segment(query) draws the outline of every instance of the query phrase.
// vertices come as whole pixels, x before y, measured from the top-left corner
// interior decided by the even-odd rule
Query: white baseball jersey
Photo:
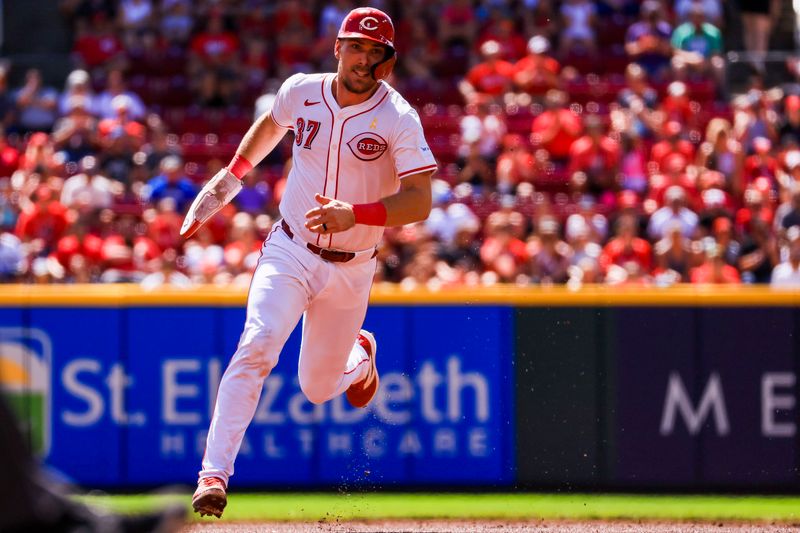
[[[279,126],[294,130],[293,164],[280,205],[280,212],[299,237],[320,247],[351,251],[360,251],[375,247],[383,234],[383,227],[360,225],[343,232],[322,236],[305,229],[305,212],[319,205],[314,198],[315,193],[354,204],[375,202],[398,191],[402,177],[437,169],[437,165],[425,139],[419,116],[405,99],[383,80],[371,98],[361,104],[340,108],[332,94],[332,83],[336,74],[324,74],[297,74],[287,79],[281,87],[273,104],[272,117]]]

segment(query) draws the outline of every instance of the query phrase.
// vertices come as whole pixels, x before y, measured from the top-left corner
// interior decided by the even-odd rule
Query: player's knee
[[[301,390],[308,400],[313,404],[320,404],[329,400],[335,391],[335,387],[331,387],[322,380],[313,378],[312,376],[308,376],[301,373],[299,376],[299,382]]]

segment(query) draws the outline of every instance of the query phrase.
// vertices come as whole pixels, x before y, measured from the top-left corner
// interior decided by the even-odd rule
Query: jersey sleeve
[[[438,166],[424,136],[424,132],[418,115],[415,111],[411,110],[400,119],[392,148],[392,155],[397,175],[400,179],[413,174],[436,170]]]
[[[292,129],[293,121],[292,113],[293,101],[292,94],[295,86],[299,83],[302,78],[303,74],[295,74],[284,81],[279,90],[273,102],[271,112],[273,120],[280,126],[288,129]]]

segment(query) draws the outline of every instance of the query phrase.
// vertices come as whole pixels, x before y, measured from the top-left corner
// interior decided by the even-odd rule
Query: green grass
[[[358,519],[467,519],[471,518],[496,519],[608,519],[769,521],[800,522],[800,497],[726,496],[682,496],[578,494],[536,494],[524,493],[502,494],[430,494],[356,493],[347,495],[316,493],[305,494],[289,493],[235,494],[230,495],[224,518],[231,521],[353,520]],[[189,494],[184,496],[143,495],[87,496],[80,499],[89,503],[122,512],[138,512],[169,502],[189,502]]]

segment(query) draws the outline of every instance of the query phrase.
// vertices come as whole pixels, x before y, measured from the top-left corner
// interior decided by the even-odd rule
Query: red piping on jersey
[[[336,199],[338,195],[338,179],[340,167],[341,149],[341,141],[343,137],[343,131],[347,121],[351,119],[371,111],[380,105],[388,95],[389,91],[387,90],[377,103],[368,109],[346,118],[342,123],[340,131],[340,144],[337,156],[337,163],[336,182],[334,195],[334,199]],[[329,242],[328,247],[332,247],[332,243],[333,233],[329,237]]]
[[[331,124],[328,147],[327,153],[329,154],[326,158],[325,179],[323,191],[323,195],[326,195],[327,182],[328,174],[328,168],[330,152],[330,147],[332,140],[334,117],[333,111],[328,103],[324,93],[326,79],[323,79],[321,85],[321,95],[324,102],[331,116]],[[320,242],[321,235],[319,233],[316,238],[316,245],[319,246]]]
[[[399,174],[398,173],[398,177],[402,177],[413,173],[420,172],[427,170],[431,170],[437,168],[438,164],[431,164],[433,165],[429,165],[405,171]]]

